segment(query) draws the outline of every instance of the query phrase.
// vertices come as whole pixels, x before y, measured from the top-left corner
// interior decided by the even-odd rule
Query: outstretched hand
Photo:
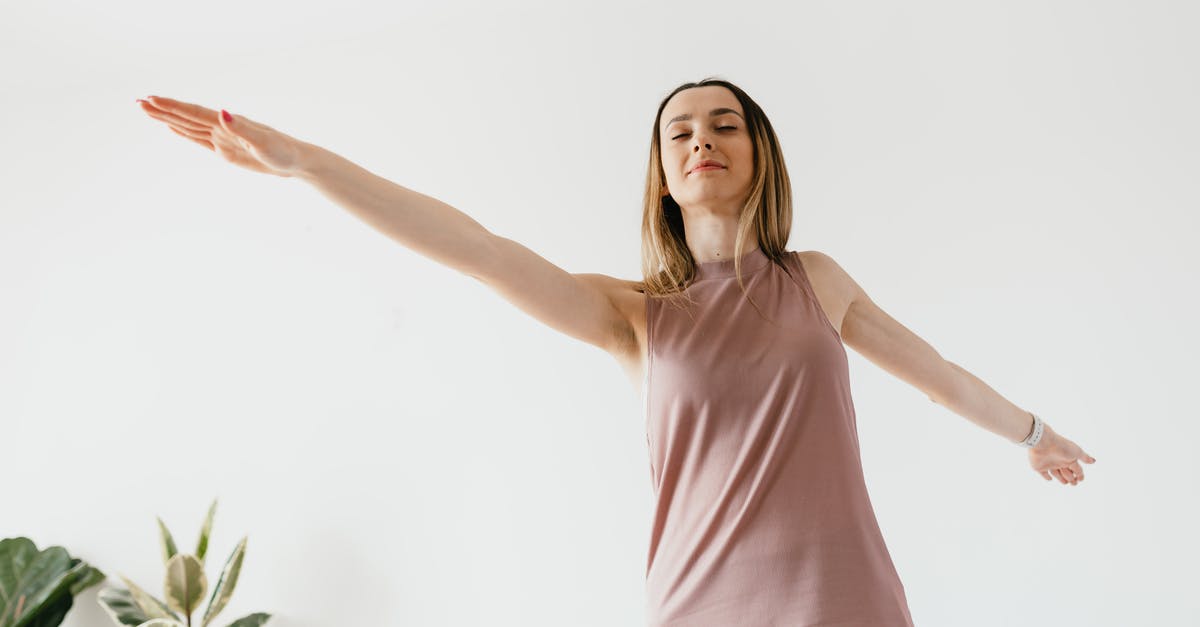
[[[1082,450],[1078,445],[1053,431],[1048,425],[1044,425],[1045,432],[1040,443],[1028,451],[1030,466],[1047,480],[1052,480],[1051,474],[1063,484],[1076,485],[1085,478],[1080,461],[1089,464],[1095,463],[1095,459]]]
[[[217,111],[194,104],[158,96],[137,100],[142,110],[151,117],[167,124],[171,131],[217,153],[229,162],[254,171],[285,177],[293,176],[298,169],[303,142],[265,125],[239,115],[229,114],[223,110]]]

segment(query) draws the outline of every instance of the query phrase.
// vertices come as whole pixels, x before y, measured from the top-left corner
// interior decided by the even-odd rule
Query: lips
[[[703,160],[692,167],[689,173],[696,171],[697,169],[711,166],[715,167],[724,168],[724,165],[714,160]]]

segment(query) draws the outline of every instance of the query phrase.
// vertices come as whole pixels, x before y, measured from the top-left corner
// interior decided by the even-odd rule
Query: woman
[[[654,126],[642,224],[644,282],[625,281],[599,274],[569,274],[512,240],[495,235],[455,208],[372,174],[337,155],[243,117],[157,96],[139,101],[147,114],[233,163],[260,172],[303,179],[372,226],[419,253],[481,281],[526,312],[559,331],[608,351],[642,390],[656,504],[647,565],[647,618],[650,625],[912,625],[904,590],[882,538],[865,487],[843,343],[977,425],[1028,448],[1029,465],[1045,479],[1075,485],[1084,478],[1080,462],[1095,463],[1081,448],[953,363],[884,312],[834,260],[818,251],[785,251],[791,224],[791,188],[776,136],[762,109],[740,89],[726,81],[711,79],[679,86],[660,103]]]

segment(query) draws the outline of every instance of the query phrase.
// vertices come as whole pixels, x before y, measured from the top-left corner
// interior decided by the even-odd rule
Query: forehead
[[[706,119],[711,111],[718,109],[731,109],[744,118],[744,114],[739,102],[732,92],[723,86],[711,85],[700,87],[685,89],[672,96],[664,108],[662,116],[662,126],[668,126],[682,116],[691,116],[690,119]]]

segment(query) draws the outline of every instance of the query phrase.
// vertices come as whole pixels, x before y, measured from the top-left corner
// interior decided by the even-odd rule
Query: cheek
[[[754,164],[754,153],[752,145],[747,144],[739,153],[739,163],[743,165],[743,170],[752,172]]]

